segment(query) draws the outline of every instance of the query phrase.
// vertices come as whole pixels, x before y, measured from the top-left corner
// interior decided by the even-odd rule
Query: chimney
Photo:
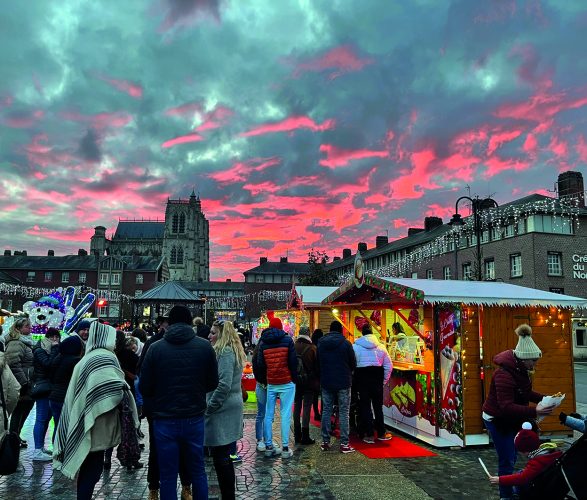
[[[267,257],[261,257],[260,260],[260,265],[266,264],[268,261]]]
[[[334,258],[333,256],[333,261],[339,261],[341,258],[339,256],[335,256]]]
[[[226,280],[227,283],[231,283],[232,280],[229,278],[227,279]]]
[[[423,232],[426,230],[422,228],[409,228],[408,231],[408,237],[412,236],[421,232]]]
[[[27,250],[22,250],[21,253],[22,256],[27,256]]]
[[[7,249],[5,250],[4,251],[4,256],[11,256],[11,250]]]
[[[352,253],[351,249],[347,248],[345,248],[344,250],[343,248],[343,253],[342,257],[343,259],[350,258],[352,254]]]
[[[14,256],[19,256],[21,255],[21,251],[15,250],[14,252]]]
[[[54,255],[54,250],[49,249],[47,253],[47,255],[53,257]]]
[[[433,216],[429,216],[431,217],[425,217],[425,221],[424,223],[425,227],[425,231],[428,232],[438,227],[443,225],[443,223],[442,218]]]
[[[376,237],[376,248],[379,248],[388,244],[388,237],[386,236],[381,235]]]
[[[359,242],[358,245],[358,251],[362,252],[366,252],[367,250],[367,244],[364,242]]]
[[[286,257],[281,257],[280,259],[280,263],[286,263],[288,262],[288,258]]]
[[[559,174],[557,183],[559,199],[566,197],[577,196],[579,201],[578,206],[583,208],[585,207],[584,188],[583,177],[581,172],[567,171]]]
[[[84,249],[78,249],[78,256],[87,256],[88,254],[88,252]]]

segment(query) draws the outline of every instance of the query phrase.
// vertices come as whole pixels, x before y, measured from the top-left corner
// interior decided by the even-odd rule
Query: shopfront
[[[391,356],[394,366],[391,378],[384,390],[384,416],[388,425],[436,446],[468,446],[488,443],[488,437],[482,426],[481,407],[489,386],[494,367],[492,360],[496,353],[515,347],[517,340],[514,330],[519,324],[527,323],[532,326],[535,340],[545,354],[538,364],[534,384],[536,390],[549,395],[559,391],[567,394],[561,410],[567,412],[574,411],[575,405],[572,342],[571,308],[584,305],[586,300],[503,283],[488,282],[402,279],[365,276],[361,280],[353,279],[330,294],[323,302],[343,324],[348,338],[352,341],[366,322],[379,334]],[[568,433],[555,417],[549,417],[540,424],[544,433]]]

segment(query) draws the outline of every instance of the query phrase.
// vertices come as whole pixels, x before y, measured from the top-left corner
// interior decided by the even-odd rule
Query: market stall
[[[533,328],[533,337],[544,354],[537,367],[534,383],[535,390],[549,395],[561,391],[567,395],[560,409],[568,413],[575,410],[575,400],[571,327],[571,308],[584,306],[587,300],[498,282],[428,280],[359,276],[340,287],[323,300],[323,305],[329,306],[348,331],[358,336],[364,323],[370,323],[387,347],[394,365],[391,380],[384,389],[384,412],[386,423],[435,446],[465,446],[488,443],[488,437],[482,425],[481,407],[489,386],[494,367],[492,360],[495,354],[515,347],[517,339],[513,329],[525,322]],[[569,433],[554,415],[541,422],[542,432]]]

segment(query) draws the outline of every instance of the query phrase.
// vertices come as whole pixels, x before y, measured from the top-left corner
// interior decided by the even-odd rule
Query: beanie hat
[[[192,321],[192,315],[188,308],[184,306],[175,306],[170,309],[168,317],[169,319],[169,326],[177,323],[186,323],[191,325]]]
[[[52,327],[49,327],[46,332],[45,335],[46,338],[53,337],[57,336],[58,337],[62,336],[61,335],[60,331],[56,328]]]
[[[81,320],[77,325],[75,328],[75,331],[78,332],[81,330],[85,330],[90,328],[91,322],[87,320]]]
[[[532,429],[532,424],[529,422],[524,422],[520,431],[516,435],[514,439],[514,443],[516,448],[519,452],[532,452],[540,447],[540,442],[538,434]]]
[[[278,318],[276,317],[274,317],[270,319],[269,326],[271,328],[275,328],[281,330],[283,329],[282,321]]]
[[[541,351],[532,338],[532,330],[530,326],[526,324],[522,324],[516,328],[515,332],[519,337],[517,345],[514,351],[515,356],[519,359],[525,360],[530,359],[538,359],[542,357],[542,353]]]

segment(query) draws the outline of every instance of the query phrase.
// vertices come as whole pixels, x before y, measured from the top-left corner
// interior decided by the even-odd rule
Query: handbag
[[[0,475],[8,475],[16,472],[19,463],[20,445],[20,439],[17,433],[8,430],[8,416],[1,377],[0,373],[0,398],[2,405],[5,430],[4,436],[1,437],[0,442]]]
[[[51,384],[49,380],[44,379],[33,383],[31,391],[31,397],[36,400],[42,398],[47,397],[51,391]]]

